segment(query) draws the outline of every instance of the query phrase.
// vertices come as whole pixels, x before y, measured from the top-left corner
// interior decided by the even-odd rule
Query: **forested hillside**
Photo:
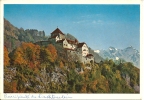
[[[35,29],[29,29],[25,30],[22,28],[20,28],[20,29],[14,26],[8,21],[5,19],[4,20],[4,44],[8,49],[8,51],[11,51],[17,47],[20,46],[21,43],[24,42],[33,42],[33,43],[37,41],[43,40],[47,40],[47,36],[46,38],[45,33],[44,31],[39,31]]]
[[[14,50],[13,52],[9,53],[8,52],[6,47],[3,48],[5,48],[4,59],[5,59],[4,66],[4,92],[7,93],[62,93],[139,93],[140,79],[139,69],[135,67],[132,63],[128,62],[118,63],[117,61],[117,65],[113,60],[106,60],[99,63],[95,63],[83,64],[79,62],[75,62],[71,57],[67,58],[67,54],[65,53],[65,49],[61,48],[61,47],[56,45],[56,47],[51,44],[47,45],[49,46],[44,46],[40,47],[39,45],[35,45],[32,43],[22,43],[22,45]]]

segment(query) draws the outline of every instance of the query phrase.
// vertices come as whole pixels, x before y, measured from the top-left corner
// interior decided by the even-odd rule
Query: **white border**
[[[144,19],[144,1],[142,0],[50,0],[39,0],[41,1],[31,0],[32,1],[25,0],[21,1],[17,0],[1,0],[0,3],[0,37],[0,49],[1,47],[0,56],[0,65],[1,63],[0,70],[0,98],[3,99],[7,99],[3,97],[10,96],[14,96],[13,99],[16,100],[15,96],[16,97],[17,95],[17,99],[21,96],[22,97],[26,97],[27,94],[27,98],[25,98],[26,100],[29,96],[30,97],[33,95],[38,97],[39,94],[28,94],[24,93],[20,94],[16,93],[12,94],[3,94],[3,16],[4,18],[3,10],[4,4],[140,4],[140,77],[140,94],[81,94],[83,93],[79,94],[43,94],[46,96],[50,95],[50,96],[54,95],[55,96],[59,96],[59,97],[63,95],[73,98],[67,98],[69,99],[103,99],[132,99],[130,100],[134,99],[137,100],[142,99],[143,89],[142,77],[144,64],[142,61],[143,58],[144,60],[144,53],[141,51],[144,51],[144,47],[143,49],[142,44],[144,45],[144,41],[142,41],[142,38],[144,38],[144,34],[143,36],[144,30],[143,32],[144,27],[141,26],[144,26],[143,21],[144,23],[143,17]],[[37,99],[49,99],[47,98],[34,98]],[[35,99],[33,98],[28,98],[31,99]],[[19,98],[19,99],[23,99],[21,98]],[[11,98],[6,98],[9,99]]]

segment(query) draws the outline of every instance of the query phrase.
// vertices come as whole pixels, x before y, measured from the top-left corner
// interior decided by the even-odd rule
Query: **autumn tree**
[[[22,43],[22,45],[16,49],[12,55],[11,54],[12,62],[14,65],[21,65],[26,66],[32,68],[40,66],[39,65],[39,60],[38,62],[39,58],[40,47],[37,45],[32,44],[34,43]]]
[[[52,60],[53,60],[53,63],[57,58],[57,51],[55,47],[51,44],[50,43],[47,47],[48,50],[50,51]]]
[[[9,54],[7,49],[5,45],[4,47],[4,66],[8,66],[10,64],[9,61],[10,59],[8,55]]]

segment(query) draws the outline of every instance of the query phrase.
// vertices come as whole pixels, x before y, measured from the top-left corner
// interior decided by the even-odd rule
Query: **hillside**
[[[67,58],[66,50],[58,46],[54,47],[51,43],[47,46],[43,47],[38,46],[31,43],[23,43],[20,47],[15,50],[8,55],[7,49],[5,49],[5,61],[6,61],[4,69],[4,92],[7,93],[62,93],[139,93],[140,85],[140,70],[134,66],[133,65],[133,64],[128,62],[120,63],[120,62],[116,64],[113,60],[108,60],[102,61],[99,63],[84,64],[79,62],[75,62],[72,58]]]
[[[37,41],[43,40],[47,40],[47,36],[46,38],[45,33],[44,31],[39,31],[35,29],[29,29],[25,30],[22,28],[20,28],[20,29],[12,25],[8,20],[4,19],[4,45],[9,49],[7,50],[11,51],[17,47],[20,46],[21,43],[24,42],[33,42],[33,43]]]

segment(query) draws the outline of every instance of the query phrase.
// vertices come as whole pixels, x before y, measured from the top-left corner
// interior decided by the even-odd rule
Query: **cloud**
[[[99,19],[97,20],[85,20],[75,21],[72,23],[77,24],[86,24],[84,25],[96,24],[101,25],[105,23],[101,20]]]
[[[93,20],[92,23],[95,24],[103,24],[103,21],[101,20]]]
[[[102,20],[99,20],[96,22],[101,23],[102,23]]]
[[[91,22],[95,24],[97,22],[95,20]]]
[[[92,14],[90,15],[84,15],[80,17],[82,18],[91,18],[101,16],[101,14]]]
[[[72,22],[78,24],[87,22],[87,20],[82,20],[80,21],[76,21]]]
[[[92,16],[90,15],[84,15],[80,17],[84,18],[90,18]]]
[[[71,23],[78,24],[83,24],[87,25],[92,24],[102,24],[103,23],[102,20],[99,19],[102,17],[102,14],[91,14],[87,15],[77,16],[76,20]]]

